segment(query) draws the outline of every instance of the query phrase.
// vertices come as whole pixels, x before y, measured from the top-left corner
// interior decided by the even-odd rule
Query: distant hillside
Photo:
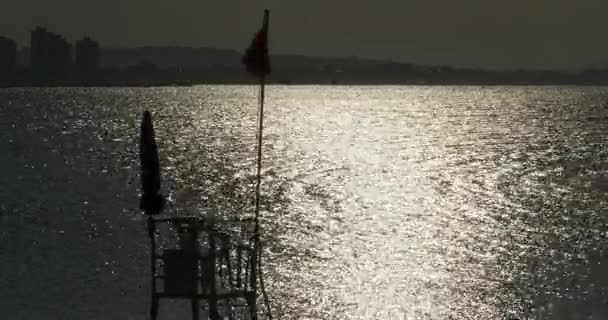
[[[241,68],[242,53],[235,50],[208,48],[166,47],[141,47],[137,48],[101,48],[101,67],[106,68],[122,69],[144,63],[150,63],[161,69],[172,68],[211,68],[220,66],[228,68]],[[411,65],[390,62],[352,57],[347,58],[325,57],[316,57],[296,55],[273,55],[270,60],[274,71],[282,70],[329,71],[341,72],[345,70],[357,70],[390,67],[398,68]],[[29,66],[30,52],[29,48],[22,48],[18,54],[18,64],[23,67]]]
[[[204,71],[204,76],[198,75],[194,76],[197,80],[228,79],[232,81],[246,81],[247,77],[242,64],[242,53],[234,50],[203,48],[161,47],[144,47],[140,48],[110,48],[102,49],[102,67],[113,69],[123,69],[142,64],[150,64],[159,69],[183,70],[187,73],[193,70]],[[423,68],[407,64],[351,57],[350,58],[315,57],[294,55],[273,55],[271,59],[272,74],[269,81],[287,83],[316,83],[382,81],[396,81],[404,79],[417,69],[422,70]],[[193,78],[192,71],[188,77]]]
[[[140,48],[103,48],[101,54],[101,61],[102,67],[111,68],[123,68],[138,64],[145,61],[153,64],[160,68],[208,68],[216,65],[235,66],[240,63],[241,54],[236,51],[220,49],[204,48],[162,47],[144,47]]]
[[[166,47],[144,47],[140,48],[102,48],[102,66],[110,68],[123,68],[141,63],[145,61],[153,64],[160,68],[208,68],[220,66],[231,68],[242,67],[241,63],[242,53],[235,50],[204,48]],[[324,71],[331,67],[349,69],[367,69],[386,64],[388,62],[375,60],[355,58],[335,58],[292,55],[273,55],[270,60],[274,69],[279,70],[283,69],[298,70],[313,70]]]

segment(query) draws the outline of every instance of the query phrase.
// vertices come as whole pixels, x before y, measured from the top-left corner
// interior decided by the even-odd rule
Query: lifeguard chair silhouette
[[[255,273],[256,254],[255,241],[251,240],[236,241],[232,236],[217,230],[214,226],[199,218],[187,217],[177,218],[150,218],[149,223],[151,241],[152,271],[152,301],[150,314],[153,320],[157,319],[159,300],[163,298],[170,299],[187,299],[191,301],[193,319],[199,319],[199,312],[204,306],[210,319],[236,318],[241,319],[257,319]],[[172,229],[177,235],[177,246],[168,245],[157,238],[170,236]]]
[[[150,319],[157,320],[160,299],[187,299],[191,301],[192,319],[198,320],[202,308],[206,311],[208,319],[257,319],[257,257],[259,250],[250,229],[251,221],[238,221],[241,225],[240,234],[231,234],[225,231],[220,231],[218,224],[199,217],[181,217],[161,216],[165,203],[160,193],[160,178],[158,155],[150,112],[145,111],[142,123],[141,141],[140,145],[142,184],[143,192],[140,207],[146,213],[150,240],[152,302],[150,309]]]

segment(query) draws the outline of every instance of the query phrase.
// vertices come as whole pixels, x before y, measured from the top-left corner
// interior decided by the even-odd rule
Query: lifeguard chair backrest
[[[168,294],[180,296],[187,296],[197,294],[198,283],[197,279],[198,271],[198,258],[181,250],[166,250],[163,255],[164,265],[164,292]]]
[[[197,254],[199,249],[198,240],[198,232],[194,230],[191,226],[186,225],[184,226],[178,226],[178,233],[180,249],[184,250],[187,253],[193,254]]]

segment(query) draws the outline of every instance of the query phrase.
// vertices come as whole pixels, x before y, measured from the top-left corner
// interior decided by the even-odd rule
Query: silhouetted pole
[[[260,221],[261,177],[262,155],[263,133],[265,77],[270,73],[270,69],[268,53],[267,38],[269,22],[269,11],[265,9],[264,13],[262,29],[256,33],[244,57],[244,62],[248,71],[259,79],[260,83],[259,104],[259,119],[257,137],[258,137],[257,168],[257,177],[255,201],[255,225],[253,238],[254,242],[254,249],[250,262],[251,263],[250,286],[254,294],[253,298],[249,302],[250,312],[253,319],[257,319],[256,299],[257,287],[257,279],[258,255],[261,251],[260,246]],[[263,283],[261,278],[260,280],[263,289]]]
[[[261,178],[262,156],[263,132],[264,109],[265,87],[265,79],[266,75],[264,71],[260,77],[260,85],[259,100],[260,106],[258,132],[258,143],[257,166],[257,180],[256,189],[255,212],[255,235],[257,241],[259,238],[259,224],[261,189]],[[268,34],[269,17],[269,10],[265,10],[263,22],[262,33],[266,35]],[[267,57],[267,52],[265,54]]]

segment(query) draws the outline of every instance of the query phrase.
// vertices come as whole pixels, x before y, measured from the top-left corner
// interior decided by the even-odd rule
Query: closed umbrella
[[[141,129],[140,146],[140,162],[142,190],[142,196],[140,202],[140,209],[145,211],[146,214],[152,215],[160,213],[164,207],[165,201],[160,192],[160,173],[158,152],[154,134],[154,131],[151,114],[147,109],[143,114]]]

